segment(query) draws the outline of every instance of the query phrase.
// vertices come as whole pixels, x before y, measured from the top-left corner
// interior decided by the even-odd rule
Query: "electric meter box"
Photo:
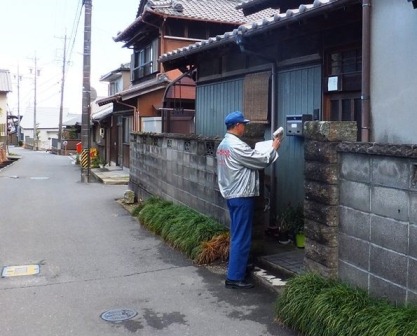
[[[304,122],[307,121],[311,121],[312,119],[312,115],[307,114],[303,114],[301,115],[290,115],[286,116],[286,135],[289,136],[303,136],[303,130]]]

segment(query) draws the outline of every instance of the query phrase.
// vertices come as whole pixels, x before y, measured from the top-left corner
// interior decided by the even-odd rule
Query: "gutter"
[[[272,58],[267,57],[264,55],[245,48],[243,39],[243,35],[239,32],[235,37],[234,41],[239,48],[242,53],[245,53],[265,60],[271,64],[271,101],[271,123],[270,130],[272,135],[277,127],[276,123],[275,114],[277,111],[276,105],[277,99],[277,83],[276,85],[277,77],[277,67],[276,60]],[[271,170],[270,183],[271,188],[270,195],[270,200],[269,205],[275,205],[276,193],[275,179],[276,175],[273,166]],[[272,219],[270,211],[270,220]]]
[[[362,5],[363,9],[362,10],[362,85],[361,104],[362,114],[361,137],[362,142],[370,142],[370,51],[371,43],[370,45],[371,33],[371,0],[363,0]]]

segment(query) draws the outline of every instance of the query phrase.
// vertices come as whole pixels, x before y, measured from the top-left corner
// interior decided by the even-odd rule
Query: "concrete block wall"
[[[371,294],[389,299],[390,301],[402,304],[409,302],[417,302],[417,146],[372,144],[373,143],[344,143],[339,146],[340,154],[340,206],[339,261],[339,277],[345,281],[365,289]]]
[[[206,138],[194,135],[143,133],[132,134],[130,150],[131,163],[130,168],[130,189],[134,192],[136,197],[145,199],[150,196],[158,196],[164,199],[187,206],[201,213],[214,218],[228,228],[230,221],[229,214],[226,203],[219,191],[217,181],[217,168],[216,151],[221,139],[215,138]],[[261,196],[256,199],[253,225],[252,246],[252,255],[260,254],[264,247],[264,236],[266,217],[264,210],[265,204]],[[247,127],[245,140],[249,144],[253,144],[257,141],[262,140],[266,125],[252,124]],[[259,173],[261,182],[266,178],[262,169]]]
[[[226,225],[230,221],[225,201],[218,190],[216,173],[217,165],[215,155],[215,151],[220,141],[212,138],[203,138],[193,135],[140,133],[132,135],[131,149],[130,187],[138,198],[146,198],[152,195],[180,204],[185,205],[199,212],[213,217],[220,222]]]

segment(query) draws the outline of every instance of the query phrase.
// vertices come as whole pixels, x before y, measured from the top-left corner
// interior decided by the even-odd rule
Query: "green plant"
[[[98,168],[100,164],[100,160],[99,156],[93,156],[95,157],[91,158],[91,168]]]
[[[300,232],[304,232],[304,222],[303,209],[301,205],[294,207],[289,203],[285,209],[278,215],[276,217],[276,224],[280,232],[292,232],[295,234]]]
[[[289,280],[283,293],[276,301],[276,314],[279,321],[299,331],[307,336],[314,336],[318,335],[327,336],[333,335],[344,336],[358,335],[365,336],[378,336],[382,335],[403,336],[417,335],[417,306],[395,306],[385,300],[370,297],[364,290],[354,288],[335,280],[325,279],[316,274],[306,273]]]
[[[142,224],[151,231],[160,236],[173,247],[178,249],[197,262],[201,262],[208,259],[204,257],[199,257],[205,248],[211,248],[210,244],[204,244],[216,237],[228,231],[225,227],[213,219],[184,206],[174,204],[170,202],[154,197],[145,200],[140,210],[135,210],[135,213]],[[224,251],[218,249],[216,258],[222,258]],[[214,260],[212,255],[209,260]]]

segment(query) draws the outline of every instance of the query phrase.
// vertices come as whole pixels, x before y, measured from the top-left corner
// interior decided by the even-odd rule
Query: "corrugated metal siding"
[[[286,115],[313,114],[314,109],[321,109],[321,67],[318,65],[306,68],[283,71],[278,74],[278,113],[277,124],[285,127]],[[278,164],[275,165],[277,181],[277,186],[276,211],[282,210],[289,203],[296,205],[304,201],[304,138],[296,136],[286,136],[280,149],[280,156]]]
[[[243,78],[215,83],[202,85],[197,87],[196,104],[196,133],[205,136],[217,136],[221,138],[223,137],[226,131],[224,120],[225,116],[230,112],[238,110],[245,112],[242,110],[243,102]]]

